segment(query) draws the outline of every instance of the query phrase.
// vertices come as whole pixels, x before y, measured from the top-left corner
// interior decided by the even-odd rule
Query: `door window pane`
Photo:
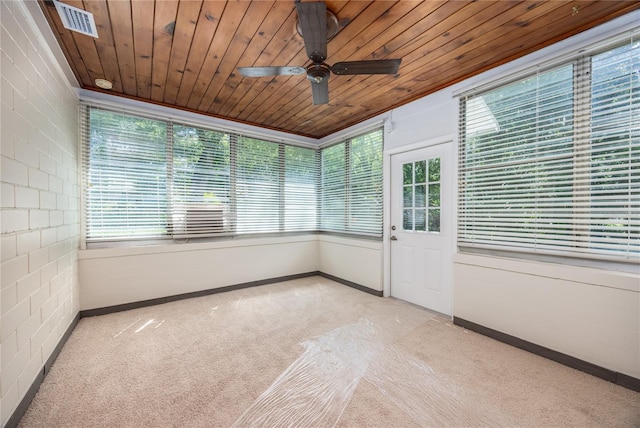
[[[418,208],[422,208],[426,207],[426,186],[424,185],[416,185],[415,188],[415,207]]]
[[[424,209],[416,209],[415,212],[415,230],[418,231],[426,231],[426,210]]]
[[[411,209],[405,209],[403,212],[403,230],[408,231],[412,231],[413,229],[413,210]]]
[[[403,164],[403,229],[406,231],[439,232],[440,226],[440,212],[438,208],[440,207],[440,157]],[[414,208],[414,210],[407,209]]]
[[[429,212],[429,218],[428,231],[431,232],[440,232],[440,209],[430,209]]]
[[[408,185],[413,183],[413,165],[412,163],[408,163],[403,165],[403,184]]]
[[[429,160],[429,181],[432,182],[436,181],[440,181],[440,158],[434,158]]]
[[[438,183],[434,184],[429,184],[429,207],[440,207],[440,185],[441,184]]]
[[[415,163],[415,182],[418,183],[425,183],[426,181],[426,161],[419,161]]]
[[[410,208],[413,207],[413,187],[411,186],[404,186],[403,206],[406,208]]]

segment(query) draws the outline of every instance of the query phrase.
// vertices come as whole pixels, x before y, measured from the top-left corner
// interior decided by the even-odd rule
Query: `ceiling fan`
[[[312,63],[306,67],[288,66],[238,67],[239,74],[246,77],[260,77],[284,75],[297,75],[306,74],[311,83],[313,101],[314,105],[324,104],[328,103],[328,82],[331,71],[337,75],[382,74],[396,74],[402,59],[367,60],[339,62],[331,66],[324,62],[327,56],[327,39],[336,34],[338,29],[337,19],[334,14],[327,10],[325,2],[302,2],[296,0],[295,4],[298,16],[298,30],[303,39],[307,55]],[[328,22],[330,29],[328,33]]]

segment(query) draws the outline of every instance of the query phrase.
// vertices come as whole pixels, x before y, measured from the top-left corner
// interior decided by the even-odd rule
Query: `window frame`
[[[576,176],[576,169],[585,167],[579,165],[585,163],[584,157],[586,156],[590,177],[586,186],[593,186],[593,161],[589,156],[594,139],[591,128],[592,119],[591,115],[592,111],[591,95],[593,91],[592,80],[592,59],[600,54],[612,51],[626,45],[637,46],[638,41],[628,37],[603,44],[571,57],[553,61],[502,79],[498,82],[489,83],[459,94],[459,155],[458,230],[457,245],[461,252],[475,253],[544,261],[570,261],[570,264],[593,266],[617,266],[623,270],[628,270],[625,266],[640,261],[640,255],[631,243],[625,250],[614,253],[597,252],[590,248],[577,247],[577,250],[569,251],[565,249],[536,249],[512,247],[484,242],[475,243],[470,240],[465,240],[463,223],[465,218],[465,189],[467,185],[464,175],[467,163],[465,157],[466,135],[466,102],[474,97],[523,81],[529,77],[570,64],[573,64],[573,93],[574,101],[573,138],[572,142],[573,152],[571,158],[575,173],[572,177],[573,188],[577,187],[584,190],[585,182]],[[590,232],[595,226],[590,214],[588,231],[576,227],[576,219],[572,223],[575,236],[588,234],[588,239],[594,240]],[[637,159],[629,154],[628,163],[637,166]],[[630,139],[629,145],[633,148],[635,139]],[[577,197],[576,190],[572,190],[573,198]],[[633,204],[634,199],[630,195],[628,201]],[[629,172],[630,178],[633,174],[634,169]],[[593,201],[590,196],[588,206]],[[629,229],[626,234],[631,236]]]
[[[88,101],[81,101],[80,106],[82,141],[80,147],[82,193],[81,191],[82,209],[81,222],[83,248],[93,248],[138,245],[142,244],[175,243],[193,242],[194,239],[219,240],[231,239],[239,236],[250,237],[269,235],[281,236],[314,233],[333,233],[350,235],[356,237],[370,237],[371,234],[347,230],[323,231],[321,227],[321,201],[320,192],[321,180],[320,161],[323,147],[285,142],[250,134],[172,119],[168,117],[159,117],[144,112],[123,110],[117,107]],[[171,192],[167,190],[167,227],[164,233],[152,236],[136,237],[125,234],[113,237],[96,237],[86,236],[89,225],[89,208],[87,204],[88,188],[87,176],[91,161],[88,157],[90,146],[90,117],[92,109],[109,112],[135,118],[155,120],[165,123],[167,131],[165,164],[167,171],[167,188],[172,187],[175,179],[174,162],[174,126],[221,133],[229,136],[229,197],[224,231],[194,236],[174,234],[171,230],[173,226]],[[239,163],[238,156],[239,144],[242,139],[259,141],[276,145],[278,156],[276,191],[278,195],[275,210],[278,215],[277,224],[262,230],[242,231],[238,223],[238,209]],[[286,191],[297,180],[287,173],[289,148],[296,150],[310,150],[304,157],[312,162],[306,173],[314,178],[313,184],[308,180],[302,184],[305,188],[300,197],[305,199],[304,203],[310,203],[310,192],[314,199],[309,205],[312,209],[308,219],[302,209],[297,209],[296,218],[287,218],[287,205],[295,202],[295,196]],[[359,135],[377,131],[382,132],[380,128]],[[382,231],[382,221],[378,228]],[[379,156],[382,157],[382,145]]]
[[[376,239],[382,239],[383,234],[384,214],[383,200],[384,196],[383,191],[384,176],[383,171],[384,147],[384,128],[379,127],[355,135],[324,146],[320,150],[320,178],[319,203],[320,208],[318,229],[322,233],[347,234],[353,234]],[[371,178],[379,177],[379,188],[373,194],[373,198],[378,200],[379,205],[370,216],[378,216],[377,229],[364,231],[358,229],[367,229],[367,226],[359,228],[358,221],[354,220],[354,213],[358,212],[355,196],[362,196],[362,192],[358,192],[354,189],[360,182],[353,169],[355,164],[352,146],[359,143],[359,139],[374,134],[380,134],[370,144],[379,144],[378,159],[374,160],[378,163],[378,168],[372,171]],[[331,177],[335,181],[325,182],[326,175],[322,155],[328,150],[339,148],[343,144],[343,151],[341,178]],[[326,209],[324,202],[328,196],[333,196],[336,189],[342,189],[341,195],[343,206],[342,217],[342,225],[335,219],[330,223],[323,222],[325,218],[324,213]],[[327,196],[326,187],[330,187],[332,191]]]

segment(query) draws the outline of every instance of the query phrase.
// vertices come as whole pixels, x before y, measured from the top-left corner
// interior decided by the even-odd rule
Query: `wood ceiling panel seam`
[[[93,14],[97,32],[99,37],[94,41],[113,46],[114,42],[108,5],[107,5],[106,0],[86,0],[77,2],[77,7]],[[65,2],[71,4],[70,0]]]
[[[293,58],[291,63],[302,63],[302,58],[306,59],[306,55],[302,46],[297,52]],[[259,111],[264,100],[259,100],[259,102],[253,104],[254,110],[251,111]],[[278,77],[279,81],[283,83],[283,87],[289,79],[285,76]],[[244,111],[246,117],[250,122],[254,122],[254,121],[248,113],[248,112]],[[281,86],[278,90],[279,95],[283,92],[282,87]],[[238,117],[238,119],[243,120],[243,117]],[[298,46],[296,43],[294,46]],[[273,90],[269,91],[273,93]]]
[[[453,63],[449,62],[442,64],[437,58],[432,62],[437,64],[436,68],[431,67],[430,72],[433,76],[437,76],[452,68],[459,68],[463,62],[462,59],[470,59],[484,54],[482,47],[489,44],[498,39],[508,39],[510,33],[518,31],[520,27],[521,19],[513,19],[508,22],[500,26],[494,28],[474,39],[473,43],[462,44],[449,52],[453,58]],[[547,14],[553,14],[560,5],[560,2],[545,2],[541,3],[546,7],[538,7],[527,10],[533,14],[534,10],[536,15]],[[518,16],[521,18],[527,14]]]
[[[143,99],[151,99],[151,94],[152,61],[153,51],[153,21],[155,13],[155,1],[148,1],[136,0],[131,2],[131,8],[134,58],[136,89],[137,96]]]
[[[198,21],[203,3],[201,0],[180,1],[173,31],[173,40],[169,62],[163,102],[170,104],[174,104],[177,97],[179,87],[183,78],[185,66],[193,44],[196,25]]]
[[[359,94],[366,87],[366,93],[375,95],[376,100],[382,101],[383,105],[386,98],[394,99],[398,96],[392,93],[399,91],[410,93],[412,92],[411,85],[406,85],[396,88],[400,78],[396,79],[390,91],[385,89],[386,84],[384,76],[371,76],[361,81],[353,79],[349,79],[349,83],[356,86],[349,88],[345,98],[351,93]],[[358,107],[362,98],[356,95],[349,98],[351,104]],[[363,105],[360,107],[370,112],[373,110],[369,105]],[[513,8],[517,3],[513,2],[511,5],[507,6],[503,2],[503,7]],[[488,17],[482,18],[478,18],[480,15],[474,15],[476,20],[481,19],[488,19]],[[402,78],[406,75],[406,67],[402,67],[405,71],[401,74]],[[298,128],[294,130],[301,133],[305,128]],[[502,15],[505,10],[499,11],[498,15]],[[464,25],[464,21],[460,24]],[[464,34],[459,35],[464,37]],[[476,29],[480,24],[479,22]]]
[[[123,93],[122,80],[111,27],[111,22],[107,5],[105,0],[93,0],[91,1],[85,0],[81,8],[93,14],[99,37],[94,41],[102,66],[105,75],[104,78],[112,82],[113,86],[112,91]]]
[[[290,63],[290,58],[304,48],[302,42],[295,37],[295,32],[294,28],[297,20],[297,15],[294,8],[289,6],[287,17],[268,43],[257,57],[251,62],[244,62],[242,58],[238,63],[238,66],[267,66]],[[242,79],[235,90],[219,109],[219,113],[223,115],[235,117],[238,113],[234,110],[243,100],[246,103],[248,99],[252,99],[262,90],[261,85],[270,80],[274,80],[276,76],[272,79],[265,78],[259,79]]]
[[[108,3],[108,11],[110,18],[113,38],[121,81],[123,93],[136,96],[137,92],[134,45],[133,38],[133,25],[131,7],[130,1],[120,1]]]
[[[566,18],[570,18],[572,14],[572,8],[567,9],[564,15],[553,13],[547,14],[551,20],[544,23],[544,25],[540,25],[540,29],[544,29],[551,33],[556,34],[555,36],[541,43],[537,43],[524,47],[520,50],[520,46],[512,47],[508,50],[500,61],[498,65],[504,64],[557,42],[594,27],[599,22],[605,22],[632,10],[640,8],[640,3],[636,2],[623,12],[613,4],[613,2],[603,1],[600,6],[590,2],[584,2],[579,13],[585,13],[585,9],[589,14],[589,24],[579,24],[568,29],[566,24],[561,21],[562,17]],[[486,61],[485,61],[479,64],[482,70],[484,71],[498,66]],[[475,63],[470,66],[476,66],[479,65]],[[531,26],[537,25],[534,21]],[[566,2],[562,7],[567,7]],[[561,29],[565,30],[560,33]]]
[[[398,2],[371,2],[352,19],[349,24],[338,33],[328,44],[328,54],[329,58],[334,58],[333,52],[336,46],[343,47],[349,45],[356,36],[365,30],[369,24],[387,13]],[[311,89],[308,83],[306,91],[298,91],[296,96],[290,99],[288,103],[269,118],[269,123],[273,126],[282,126],[283,121],[290,121],[292,116],[288,113],[299,109],[302,104],[307,110],[311,104],[314,111],[317,111],[317,106],[313,106],[308,100],[310,97]],[[329,78],[330,87],[329,92],[331,97],[331,83],[333,79]],[[365,21],[368,25],[357,25]]]
[[[406,60],[405,73],[398,78],[395,86],[400,83],[402,88],[413,88],[420,86],[420,82],[414,78],[405,83],[407,84],[402,84],[404,75],[412,75],[412,72],[417,71],[422,68],[424,63],[433,64],[433,60],[423,52],[417,52],[415,51],[404,57]],[[364,90],[371,91],[371,86],[376,86],[373,82],[369,81],[370,82],[360,82],[355,84],[360,86],[359,90]],[[435,58],[436,62],[441,56],[441,50],[431,52]],[[363,97],[362,94],[361,96],[352,98],[353,103],[358,104]],[[475,49],[473,45],[466,44],[469,50],[473,51]],[[465,38],[468,33],[463,33],[458,36],[458,38]],[[498,17],[508,16],[510,14],[506,13],[504,14],[499,14]],[[555,10],[557,6],[555,4],[551,10]],[[455,39],[448,42],[447,45],[451,44]],[[443,62],[449,62],[445,59],[442,59]],[[463,25],[466,23],[462,22],[458,25]],[[413,89],[410,89],[409,92],[413,92]],[[510,10],[517,6],[517,5],[509,9]],[[440,70],[441,73],[446,70]],[[493,27],[497,29],[501,27]],[[439,73],[434,73],[438,75]]]
[[[64,28],[57,13],[54,5],[50,3],[46,3],[42,0],[37,0],[46,19],[49,24],[56,39],[68,63],[81,86],[86,86],[92,84],[91,78],[82,58],[75,41],[69,31]]]
[[[84,89],[116,95],[309,137],[320,138],[410,102],[640,8],[640,2],[575,0],[557,2],[536,0],[479,2],[431,0],[360,1],[356,0],[329,0],[325,3],[345,26],[328,44],[328,63],[366,59],[403,58],[397,75],[331,76],[329,104],[312,106],[310,84],[304,76],[277,76],[261,78],[242,78],[236,71],[237,66],[305,66],[310,63],[301,39],[295,32],[296,13],[294,0],[272,0],[265,2],[202,0],[61,0],[93,14],[100,38],[96,39],[64,28],[51,0],[37,0],[76,78]],[[106,78],[115,84],[111,91],[96,89],[95,78]],[[623,21],[627,26],[631,22],[628,16]]]
[[[98,53],[97,47],[93,37],[70,31],[65,29],[72,37],[86,67],[90,78],[91,86],[96,78],[105,78],[105,73],[102,67],[102,63]],[[68,4],[75,7],[82,8],[84,4],[79,0],[74,1],[67,1]]]
[[[215,0],[204,0],[194,36],[194,44],[190,51],[175,102],[178,105],[186,107],[193,88],[211,52],[213,41],[227,4],[226,2]]]
[[[201,100],[208,88],[236,31],[243,19],[247,10],[251,3],[249,2],[234,2],[232,8],[228,3],[220,19],[220,23],[212,40],[209,51],[199,72],[195,83],[188,96],[186,107],[196,110]]]
[[[361,57],[355,56],[359,52],[369,52],[367,46],[379,46],[396,37],[402,34],[403,30],[407,24],[412,25],[419,21],[424,14],[435,10],[437,1],[418,2],[400,1],[391,9],[378,20],[364,30],[348,45],[343,46],[339,51],[334,54],[334,62],[338,62],[343,58],[346,60],[377,59],[379,58],[370,58],[372,54],[368,53]],[[392,51],[388,53],[392,56]]]
[[[421,93],[420,95],[416,96],[418,97],[422,97]],[[446,85],[445,84],[445,86],[446,86]],[[367,87],[367,89],[368,89],[368,88]],[[441,88],[440,87],[440,89],[441,89]],[[404,103],[403,102],[403,104],[404,104]],[[402,105],[402,104],[401,103],[401,105]]]
[[[361,79],[346,79],[342,85],[335,85],[333,93],[337,95],[336,99],[344,98],[348,98],[352,104],[358,104],[363,97],[377,97],[378,92],[384,92],[384,88],[389,80],[387,76],[367,76]],[[518,2],[503,2],[500,2],[501,9],[497,15],[493,13],[487,13],[487,7],[478,13],[474,9],[469,15],[468,19],[459,23],[455,27],[444,26],[447,28],[451,28],[447,37],[449,39],[445,45],[440,45],[437,54],[439,58],[444,58],[442,47],[452,44],[457,39],[462,38],[468,41],[468,32],[462,31],[457,33],[455,28],[469,28],[472,30],[479,28],[496,16],[503,16],[511,9],[517,6]],[[418,68],[420,68],[425,64],[430,65],[431,61],[424,53],[417,50],[407,54],[403,54],[403,65],[400,72],[406,74],[416,69],[412,67],[414,62],[419,62]],[[440,39],[439,35],[435,34],[432,41]],[[466,22],[473,19],[473,23]],[[301,114],[305,114],[304,110]]]
[[[293,4],[291,7],[291,16],[294,21],[291,25],[291,37],[289,42],[280,52],[277,56],[284,59],[277,61],[269,61],[261,62],[262,56],[259,59],[259,63],[253,64],[258,66],[306,64],[310,61],[306,56],[302,39],[295,31],[294,27],[297,20],[297,13]],[[244,95],[229,113],[231,117],[243,119],[249,116],[245,111],[247,106],[258,105],[260,104],[256,101],[268,87],[273,88],[276,83],[283,82],[289,79],[296,79],[296,76],[278,76],[271,79],[244,79],[253,82],[250,90]],[[344,13],[349,1],[331,1],[327,3],[327,8],[340,16]],[[296,58],[304,58],[304,62],[296,63]],[[290,56],[284,57],[286,51],[290,52]]]
[[[208,110],[213,113],[227,116],[229,108],[224,108],[225,104],[230,103],[234,104],[241,97],[241,93],[243,87],[249,84],[248,80],[243,78],[237,71],[237,67],[243,64],[255,64],[256,60],[264,55],[264,51],[271,42],[291,14],[291,8],[289,4],[276,1],[269,12],[252,37],[243,53],[237,61],[230,73],[229,77],[214,99]]]
[[[291,58],[292,64],[294,60],[295,62],[295,58],[300,55],[304,48],[301,44],[296,45],[293,38],[291,39],[290,44],[293,43],[294,48],[291,53],[292,57]],[[272,83],[269,87],[271,92],[278,90],[275,86],[277,82],[276,79],[272,79]],[[236,116],[233,117],[240,120],[245,120],[241,117],[245,113],[245,109]],[[281,80],[286,80],[288,76],[283,76],[278,78]],[[291,5],[292,11],[295,9],[293,5]],[[281,51],[281,52],[285,52],[286,47]],[[252,102],[255,102],[255,98],[253,100]],[[254,79],[257,80],[259,79]]]
[[[348,98],[351,104],[359,104],[362,98],[374,98],[379,99],[379,93],[384,93],[386,84],[390,80],[385,76],[367,76],[362,79],[350,79],[346,80],[340,85],[334,85],[334,99]],[[456,28],[469,28],[473,29],[478,28],[496,16],[495,12],[489,13],[490,8],[484,8],[479,11],[475,9],[468,11],[464,16],[468,18],[452,27],[443,20],[437,25],[446,28],[450,28],[448,37],[452,38],[446,43],[447,45],[459,38],[463,38],[467,39],[467,31],[461,31],[456,36]],[[402,52],[403,63],[400,70],[400,75],[412,72],[410,56]],[[498,16],[502,16],[503,14],[517,6],[519,2],[499,2],[500,10],[496,11]],[[420,51],[415,57],[423,64],[429,64],[431,60],[427,60]],[[440,38],[439,31],[431,31],[435,33],[432,37],[432,41]],[[438,49],[437,55],[442,56],[440,49]],[[299,113],[303,116],[308,112],[303,111]],[[414,90],[409,88],[406,92],[410,93]],[[469,23],[470,19],[475,22]],[[394,85],[398,83],[397,80]]]
[[[583,13],[583,19],[580,20],[578,25],[571,31],[571,36],[587,30],[628,13],[640,9],[640,1],[625,1],[619,2],[627,6],[623,8],[616,7],[616,2],[604,0],[596,2],[584,1],[576,2],[582,5],[575,14],[575,17]],[[544,41],[543,42],[544,46],[556,43],[570,36],[566,36],[561,34]],[[590,12],[589,18],[584,19],[583,8],[588,8]],[[606,6],[608,13],[601,13]],[[573,12],[572,7],[570,15],[574,16]],[[569,9],[567,9],[567,16],[569,16]],[[593,16],[597,14],[599,16]]]
[[[335,103],[335,94],[343,92],[337,90],[343,85],[349,85],[354,79],[354,77],[344,78],[347,76],[333,76],[330,80],[330,104]],[[310,105],[304,105],[303,110],[297,109],[295,116],[303,116],[312,112],[316,106]],[[386,37],[379,41],[379,43],[385,43],[402,35],[393,32],[389,32]],[[373,57],[377,59],[393,57],[399,57],[396,52],[390,51],[390,52]],[[430,6],[425,9],[419,9],[420,12],[435,11],[432,7],[435,4],[431,2],[425,2],[421,3]],[[283,113],[280,118],[284,117],[292,111],[285,106],[281,109]],[[289,106],[293,106],[296,100],[302,102],[300,96],[295,100],[292,100],[289,104]],[[364,75],[355,77],[355,79],[366,79],[371,76]],[[274,118],[274,124],[278,127],[282,122],[278,121],[279,118]],[[414,22],[414,26],[416,19],[410,19],[409,22]],[[371,59],[371,55],[361,59]],[[361,50],[366,50],[366,44],[365,44]],[[384,76],[385,80],[389,80],[387,76]],[[402,64],[399,70],[402,70],[403,66]],[[419,20],[422,22],[427,18]]]
[[[200,102],[197,109],[214,114],[217,112],[212,107],[216,102],[218,96],[230,79],[234,82],[239,82],[241,77],[235,73],[237,63],[249,46],[251,41],[275,4],[275,1],[262,1],[260,2],[252,2],[245,15],[242,22],[233,37],[232,42],[226,51],[216,71],[216,73]]]
[[[151,83],[151,100],[158,102],[162,102],[164,98],[165,85],[167,77],[169,60],[173,43],[173,24],[176,19],[179,2],[178,0],[162,0],[156,2],[154,17],[153,48]]]
[[[108,44],[97,43],[96,45],[100,58],[103,58],[102,65],[106,80],[112,81],[112,92],[123,93],[122,79],[120,75],[120,69],[118,65],[118,61],[115,46]]]
[[[309,84],[306,80],[302,81],[294,78],[282,79],[282,82],[279,86],[259,97],[252,108],[248,109],[239,117],[244,120],[261,124],[265,124],[269,122],[269,117],[273,111],[278,111],[282,101],[283,97],[288,96],[290,92],[297,89],[306,91],[309,95],[309,101],[311,98],[311,91]],[[351,16],[355,17],[368,6],[370,2],[360,1],[349,1],[339,12],[339,19]],[[299,54],[290,65],[307,64],[311,61],[306,57],[306,53],[303,49]],[[349,25],[352,22],[353,18],[347,18],[350,19]],[[254,112],[257,112],[257,116],[254,116]],[[279,94],[274,97],[273,93]],[[340,36],[339,32],[336,38]]]
[[[289,32],[291,33],[287,41],[278,49],[278,47],[269,45],[267,49],[271,48],[279,51],[275,54],[262,54],[252,66],[266,66],[282,64],[292,64],[294,57],[304,50],[304,46],[300,38],[296,37],[293,33],[293,27],[298,16],[293,8],[289,18],[281,30],[283,32]],[[252,104],[262,91],[271,85],[275,85],[278,81],[285,80],[289,78],[295,78],[295,76],[275,76],[271,78],[255,79],[247,78],[242,80],[248,85],[241,96],[231,107],[228,111],[221,110],[221,114],[225,114],[234,117],[239,117],[243,112],[247,105]],[[290,26],[288,30],[285,29]]]
[[[450,16],[452,11],[456,11],[465,6],[465,4],[460,2],[448,2],[435,9],[432,13],[411,27],[412,28],[419,24],[426,25],[435,17],[439,22],[445,16]],[[295,99],[290,100],[287,106],[282,107],[281,114],[278,118],[285,117],[294,109],[296,104],[303,102],[299,94]],[[333,99],[335,103],[335,97],[332,98],[332,95],[340,85],[340,80],[344,80],[346,84],[353,81],[353,76],[346,80],[341,77],[334,79],[330,79],[330,105]],[[390,55],[401,58],[403,56],[398,54],[397,49],[389,49]],[[304,104],[304,111],[308,112],[315,106],[308,104]],[[377,58],[388,57],[385,50],[385,54],[371,55]],[[408,35],[397,36],[402,38],[414,36],[411,33]],[[282,122],[274,119],[274,125],[277,126]],[[302,114],[301,109],[296,109],[297,116]],[[400,67],[400,73],[402,73],[404,68],[404,63]],[[366,79],[368,75],[360,78]],[[395,42],[400,46],[403,44]],[[394,38],[392,41],[398,39]],[[390,45],[394,43],[389,42]]]
[[[454,84],[460,81],[465,80],[481,72],[495,67],[495,63],[491,61],[488,61],[485,68],[478,73],[476,67],[478,66],[474,63],[469,65],[469,67],[464,69],[464,73],[460,76],[456,78]],[[451,85],[447,84],[442,84],[432,88],[429,93],[432,93]],[[411,100],[413,101],[423,97],[423,94],[418,94]],[[406,105],[406,101],[402,103],[398,103],[392,108],[396,108],[402,105]],[[521,57],[523,55],[518,55],[508,60],[505,60],[505,62]],[[557,17],[558,13],[557,15],[552,12],[547,15]],[[615,14],[623,13],[618,10]],[[571,33],[577,33],[574,29]],[[615,9],[615,6],[611,5],[611,7]],[[562,24],[558,24],[558,26],[563,26]],[[337,132],[336,130],[331,132]],[[533,51],[537,49],[533,49]],[[601,9],[598,10],[601,11]]]
[[[562,19],[562,14],[558,13],[558,9],[562,7],[562,2],[554,3],[554,7],[548,9],[544,8],[538,8],[532,9],[538,12],[539,17],[549,17],[543,24],[537,19],[531,23],[524,24],[522,20],[518,19],[511,22],[511,25],[506,25],[495,28],[486,34],[486,38],[479,38],[476,40],[484,44],[477,46],[470,46],[468,50],[469,54],[455,56],[455,67],[461,67],[466,63],[482,55],[475,52],[482,52],[484,47],[488,48],[493,46],[491,43],[499,38],[509,40],[511,42],[503,42],[501,47],[491,49],[495,54],[499,54],[504,49],[512,49],[513,43],[518,43],[518,47],[521,40],[526,39],[526,34],[519,34],[525,31],[549,29],[548,25],[555,24],[564,28],[564,24],[557,23]],[[505,61],[502,57],[498,61]],[[478,64],[474,62],[474,65]]]
[[[282,48],[276,58],[280,58],[283,52],[289,52],[288,59],[282,59],[276,60],[277,64],[267,61],[258,65],[268,65],[291,64],[295,63],[295,59],[304,51],[304,46],[301,41],[296,36],[292,34],[287,44]],[[246,113],[247,107],[253,106],[257,107],[259,104],[256,100],[260,95],[264,89],[268,87],[273,88],[273,86],[262,84],[268,79],[246,79],[253,83],[250,90],[254,95],[245,94],[242,99],[250,99],[252,103],[248,104],[234,115],[232,117],[244,120],[243,115]],[[293,4],[291,4],[291,16],[298,17],[295,13],[295,8]],[[289,78],[287,76],[279,76],[278,78],[280,82]],[[274,84],[276,79],[275,77],[272,80]],[[293,28],[292,26],[291,31],[293,34]],[[245,66],[245,64],[240,64],[241,66]]]
[[[443,3],[439,1],[439,6],[431,11],[427,16],[405,29],[400,35],[373,52],[372,56],[376,58],[385,55],[386,52],[395,52],[402,48],[406,48],[407,44],[417,44],[425,37],[432,37],[429,33],[443,21],[458,13],[468,7],[470,3],[461,1],[448,1]],[[482,9],[477,5],[471,3],[474,8]]]

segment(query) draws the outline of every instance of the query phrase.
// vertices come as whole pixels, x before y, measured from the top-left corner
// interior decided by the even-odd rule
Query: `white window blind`
[[[319,166],[319,154],[317,150],[292,146],[285,146],[285,156],[284,203],[284,211],[285,229],[289,231],[314,231],[318,229],[317,218],[318,192]]]
[[[230,135],[226,133],[173,124],[172,129],[172,158],[170,202],[171,212],[170,234],[177,238],[200,237],[232,231],[233,215],[231,194],[231,184]]]
[[[167,234],[168,213],[168,175],[166,146],[167,126],[164,122],[93,108],[86,112],[83,122],[88,141],[83,147],[85,196],[84,194],[85,232],[87,240],[114,238],[125,236],[132,238],[147,238]]]
[[[321,153],[321,230],[367,234],[378,236],[382,236],[382,186],[383,182],[382,171],[382,165],[383,141],[382,130],[375,130],[330,147],[324,148]]]
[[[275,231],[281,230],[280,225],[280,172],[281,168],[279,144],[245,137],[239,137],[237,145],[237,184],[236,188],[237,210],[237,222],[238,232],[252,232]]]
[[[479,94],[471,94],[461,98],[459,225],[459,246],[628,260],[640,255],[640,73],[640,52],[637,42],[616,49],[572,62]]]
[[[348,230],[352,232],[369,233],[381,236],[382,232],[383,195],[382,191],[383,181],[382,172],[383,154],[383,139],[381,129],[349,140],[349,170],[348,181],[349,185],[348,194],[348,214]]]
[[[331,209],[322,211],[329,219],[338,218],[340,223],[328,229],[341,232],[375,234],[381,232],[382,141],[380,132],[365,135],[325,150],[300,147],[214,130],[127,114],[84,104],[83,134],[86,140],[83,146],[84,219],[86,242],[139,239],[184,239],[255,233],[315,231],[320,229],[320,159],[328,157],[336,161],[334,191],[326,191],[322,201]]]
[[[347,144],[344,142],[323,149],[321,153],[321,229],[327,231],[345,231],[347,228],[347,166],[348,157]]]

